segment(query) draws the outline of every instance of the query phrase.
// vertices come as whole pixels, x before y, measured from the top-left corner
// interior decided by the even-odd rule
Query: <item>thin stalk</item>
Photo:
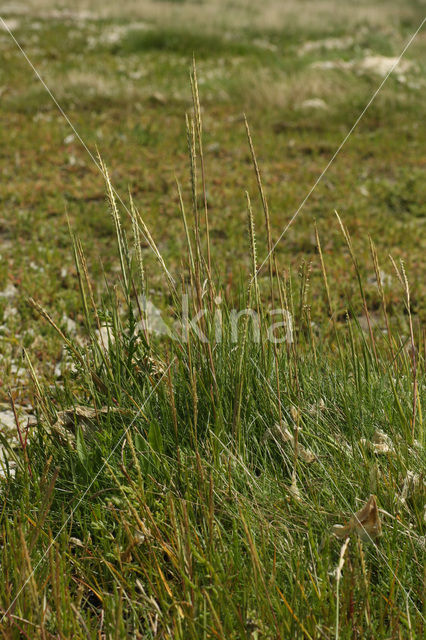
[[[367,321],[371,343],[377,368],[379,365],[374,335],[372,329],[371,322],[363,287],[358,262],[354,253],[351,240],[348,231],[344,226],[340,217],[337,211],[335,211],[341,230],[347,244],[354,267],[356,275],[363,304],[364,313]]]
[[[180,184],[176,178],[176,183],[178,192],[180,209],[182,216],[185,232],[187,242],[188,252],[190,261],[190,265],[191,279],[195,274],[195,266],[193,253],[191,240],[190,238],[188,226],[185,211]]]
[[[315,228],[316,242],[320,260],[322,274],[326,292],[329,314],[332,322],[337,345],[342,366],[344,365],[344,362],[341,344],[337,327],[335,315],[335,312],[333,308],[329,286],[326,268],[323,256],[321,244],[317,227],[315,222]]]
[[[114,190],[111,183],[107,168],[99,154],[98,156],[99,163],[104,177],[106,186],[108,199],[110,204],[111,212],[114,222],[116,233],[119,256],[122,275],[123,275],[125,291],[128,292],[128,288],[127,271],[124,257],[125,253],[124,250],[123,235],[120,217],[115,197]]]
[[[389,343],[391,351],[392,359],[396,358],[395,357],[393,343],[393,339],[392,335],[387,311],[387,307],[385,294],[383,286],[380,268],[376,248],[371,236],[369,236],[370,250],[373,262],[376,278],[377,285],[379,293],[381,300],[383,311]]]
[[[207,270],[210,284],[212,285],[211,274],[211,257],[210,246],[209,223],[207,197],[205,171],[202,138],[202,122],[198,88],[197,76],[195,58],[193,58],[193,62],[191,79],[191,83],[195,120],[200,158],[201,173],[203,194],[206,231],[207,263]],[[210,291],[213,295],[213,290]]]
[[[401,274],[399,271],[391,255],[389,256],[398,278],[403,288],[405,295],[405,304],[407,311],[409,323],[410,339],[410,355],[412,366],[413,389],[412,408],[411,433],[412,441],[414,441],[415,437],[416,414],[418,393],[417,374],[417,364],[416,349],[411,310],[411,302],[409,285],[403,261],[401,259]],[[423,443],[423,434],[421,434],[420,439]]]
[[[268,258],[271,292],[272,306],[274,306],[273,268],[272,260],[273,248],[271,233],[269,210],[268,204],[263,187],[261,176],[253,143],[247,119],[245,115],[244,117],[245,126],[250,149],[258,187],[262,203],[265,218],[265,222],[267,234]]]

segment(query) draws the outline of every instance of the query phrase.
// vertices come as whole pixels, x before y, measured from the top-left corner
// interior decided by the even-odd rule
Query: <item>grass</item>
[[[112,6],[98,12],[91,3],[89,17],[45,10],[5,14],[18,38],[93,154],[98,146],[109,167],[117,190],[124,195],[129,184],[149,226],[153,227],[170,270],[179,271],[182,246],[175,181],[177,173],[186,199],[190,196],[185,164],[184,110],[191,109],[187,78],[192,52],[197,53],[200,90],[204,108],[204,134],[211,232],[216,239],[216,264],[227,264],[224,278],[239,279],[239,269],[246,259],[238,231],[245,222],[243,190],[255,191],[241,113],[246,112],[258,150],[269,201],[272,236],[277,238],[381,81],[378,75],[353,69],[318,69],[311,66],[322,61],[360,61],[367,55],[397,55],[421,21],[422,11],[418,3],[376,5],[363,4],[354,15],[348,6],[330,10],[330,2],[307,6],[308,19],[298,15],[294,4],[267,2],[261,12],[239,3],[218,12],[216,3],[173,3],[173,7],[156,2],[144,4],[144,10],[124,2],[117,17]],[[30,345],[37,334],[36,365],[42,380],[51,381],[54,368],[61,360],[61,345],[27,308],[25,298],[38,290],[40,303],[83,326],[78,309],[78,287],[69,249],[67,217],[83,241],[91,274],[102,291],[103,274],[118,267],[112,252],[113,228],[105,213],[102,177],[7,33],[0,32],[1,77],[0,142],[3,177],[2,190],[0,292],[12,282],[17,290],[12,299],[0,299],[1,349],[8,362],[20,367],[20,341]],[[346,269],[343,241],[333,222],[335,208],[343,215],[350,228],[365,278],[372,278],[366,233],[374,235],[380,254],[405,258],[410,278],[413,308],[420,319],[425,318],[422,232],[422,172],[424,137],[423,37],[420,33],[405,57],[413,65],[404,82],[391,77],[304,208],[286,241],[276,247],[280,263],[296,270],[301,261],[313,259],[312,280],[314,292],[320,285],[321,275],[315,256],[312,221],[316,220],[328,255],[330,278],[341,283],[348,295],[352,284]],[[16,387],[22,404],[30,401],[29,378],[16,379],[6,371],[1,378],[0,399],[6,403],[8,386]],[[152,287],[161,295],[161,277],[157,273],[147,247],[143,248]],[[197,43],[200,22],[209,25],[204,54]],[[401,307],[402,298],[393,285],[388,309]],[[157,47],[154,42],[167,43],[170,33],[177,44],[172,52]],[[312,98],[324,100],[326,109],[303,107]],[[255,221],[261,221],[260,202],[253,196]],[[319,297],[312,306],[320,318],[325,309]],[[259,255],[265,255],[266,243],[262,233],[259,238]],[[335,48],[325,48],[329,38],[343,42]]]
[[[289,232],[258,275],[255,270],[377,86],[378,77],[339,70],[313,72],[311,64],[324,59],[324,49],[296,54],[302,42],[350,35],[352,23],[342,28],[343,9],[324,27],[325,2],[305,25],[293,22],[294,36],[283,44],[283,24],[268,24],[274,3],[270,2],[230,43],[214,20],[197,69],[203,112],[195,94],[190,105],[185,75],[191,48],[199,39],[196,29],[169,51],[169,35],[182,33],[182,23],[158,25],[155,2],[145,5],[151,29],[127,30],[126,17],[83,20],[73,36],[66,17],[46,18],[31,54],[58,91],[61,102],[90,149],[98,145],[111,173],[87,163],[82,151],[10,45],[1,39],[6,93],[1,105],[3,174],[2,282],[17,288],[1,298],[4,401],[15,405],[20,437],[0,440],[10,462],[0,483],[1,630],[3,637],[120,638],[422,638],[424,630],[424,429],[422,419],[424,391],[424,303],[420,238],[423,184],[421,168],[423,91],[392,77]],[[392,11],[364,6],[366,30],[342,57],[361,60],[368,45],[378,54],[395,55],[421,12],[413,1],[395,28]],[[383,534],[378,540],[339,540],[331,531],[364,505],[371,494],[376,495]],[[275,306],[292,316],[294,341],[275,344],[268,339]],[[143,295],[159,308],[173,338],[146,332]],[[235,333],[232,310],[256,309],[261,340],[255,342],[251,318],[241,316]],[[185,314],[182,293],[188,294],[189,316],[205,311],[186,336],[178,326]],[[32,46],[33,22],[24,13],[17,33]],[[316,96],[326,100],[328,111],[301,108],[302,101]],[[129,182],[134,200],[119,206],[111,184],[121,195]],[[257,159],[238,112],[247,110]],[[418,70],[424,44],[420,36],[410,58]],[[75,52],[57,38],[58,27],[75,39]],[[195,9],[190,3],[174,3],[182,20]],[[30,404],[36,419],[27,427],[20,412]],[[228,24],[242,21],[238,2]],[[420,71],[412,70],[408,82],[420,82]],[[78,48],[89,39],[90,45],[82,58]],[[106,215],[104,181],[111,215]]]
[[[363,637],[422,637],[422,614],[424,530],[424,491],[414,483],[405,501],[401,498],[408,471],[421,477],[424,434],[420,408],[423,389],[423,357],[411,359],[401,336],[373,331],[365,338],[356,320],[337,325],[324,262],[322,271],[332,319],[313,331],[310,312],[309,267],[301,271],[298,286],[273,275],[268,298],[279,295],[295,324],[295,339],[277,344],[268,339],[270,304],[262,302],[258,287],[255,227],[249,203],[247,248],[253,267],[246,284],[229,291],[213,279],[208,263],[196,185],[194,181],[193,216],[182,280],[193,313],[204,311],[200,321],[188,328],[188,341],[177,328],[172,340],[147,334],[136,296],[148,291],[139,239],[142,220],[131,202],[135,252],[130,251],[106,169],[103,165],[118,247],[121,276],[98,308],[80,242],[74,239],[74,251],[87,339],[79,344],[64,336],[49,314],[35,302],[34,307],[63,339],[75,367],[72,377],[55,391],[42,389],[33,371],[39,420],[17,458],[16,476],[7,478],[2,509],[2,565],[5,578],[1,591],[4,634],[71,637],[143,637],[198,638],[353,637],[354,632]],[[370,493],[377,494],[385,533],[379,542],[362,543],[354,537],[340,559],[345,565],[338,590],[335,572],[342,546],[331,534],[331,527],[361,506]],[[259,312],[261,341],[255,342],[247,315],[232,334],[232,305],[255,308]],[[191,166],[195,168],[200,148],[198,102],[189,132]],[[179,315],[179,287],[170,277],[153,240],[148,236],[169,283],[171,305]],[[383,457],[371,447],[376,431],[384,431],[394,444]],[[359,278],[361,301],[366,299],[350,237],[343,225],[342,232]],[[397,271],[405,297],[409,322],[412,327],[408,285],[403,271]],[[108,334],[102,343],[96,330],[107,322]],[[380,285],[385,322],[389,325],[384,291]],[[217,327],[219,307],[221,322],[220,341]],[[378,275],[377,253],[371,248]],[[200,341],[198,329],[209,339]]]

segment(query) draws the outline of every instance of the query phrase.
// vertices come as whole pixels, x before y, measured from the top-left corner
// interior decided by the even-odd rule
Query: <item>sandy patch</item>
[[[393,69],[393,73],[400,75],[404,74],[412,69],[413,65],[410,61],[402,59],[398,62],[398,57],[388,57],[378,55],[374,56],[368,56],[361,61],[357,66],[360,70],[377,74],[384,77]]]
[[[329,38],[316,41],[308,41],[303,44],[298,50],[298,55],[304,55],[308,53],[315,52],[321,50],[343,50],[349,48],[354,45],[355,39],[350,36],[345,37],[337,38]]]
[[[332,60],[317,61],[310,66],[315,69],[328,70],[340,69],[341,70],[352,70],[359,73],[374,74],[384,77],[390,72],[394,75],[401,81],[405,81],[405,74],[413,70],[414,66],[411,61],[402,59],[400,60],[396,57],[389,57],[378,55],[371,56],[369,55],[361,60],[344,61],[342,60]]]
[[[13,32],[19,28],[20,26],[20,21],[16,19],[10,18],[9,18],[5,20],[4,19],[0,19],[0,31],[3,31],[7,33],[9,32],[9,30]]]
[[[324,110],[328,109],[328,107],[325,101],[320,98],[313,98],[311,99],[307,99],[303,101],[300,105],[301,110],[302,109],[320,109]]]

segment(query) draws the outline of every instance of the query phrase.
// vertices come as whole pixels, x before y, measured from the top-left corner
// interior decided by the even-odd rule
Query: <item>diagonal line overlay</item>
[[[426,21],[426,16],[422,21],[417,29],[407,42],[402,51],[392,66],[389,70],[376,90],[358,117],[321,173],[293,215],[288,222],[278,239],[274,244],[252,278],[252,281],[259,273],[289,228],[297,217],[304,206],[342,149],[377,96],[383,87],[387,80],[399,63],[403,56],[422,28]]]
[[[358,519],[358,523],[364,531],[364,532],[385,563],[388,568],[404,593],[406,598],[411,601],[412,604],[424,622],[426,621],[422,613],[413,600],[409,592],[404,587],[397,575],[388,562],[386,557],[380,549],[374,543],[374,541],[362,523]],[[348,501],[345,497],[329,472],[322,461],[318,457],[318,461],[340,495],[351,513],[352,509]],[[279,402],[278,396],[255,361],[251,358],[254,365],[265,381],[269,389]]]
[[[426,22],[426,16],[406,44],[395,62],[389,70],[364,108],[311,188],[287,224],[279,237],[259,267],[252,279],[257,276],[308,200],[346,143],[400,61]],[[168,372],[174,361],[174,359],[169,365],[158,382],[152,390],[141,408],[130,423],[90,483],[40,560],[38,562],[30,575],[21,587],[9,607],[4,613],[0,622],[8,615],[21,593],[39,566],[44,560],[51,547],[57,539],[88,492],[140,414]],[[93,154],[88,147],[40,74],[29,58],[3,18],[0,15],[0,21],[37,77],[89,156],[100,172],[105,178],[105,173]],[[396,574],[391,568],[382,552],[378,550],[390,570],[407,597],[424,619],[421,613],[417,608],[409,594],[405,589]],[[127,213],[131,216],[130,211],[114,187],[112,187],[114,194]],[[350,506],[331,476],[324,467],[331,480],[347,505]],[[141,228],[141,233],[145,237],[144,232]],[[145,238],[150,246],[150,242]]]
[[[86,151],[97,168],[105,179],[107,178],[104,170],[78,132],[74,125],[57,100],[55,96],[44,80],[40,73],[36,68],[16,38],[4,19],[0,15],[0,22],[8,33],[16,45],[30,67],[49,95],[63,117],[72,130],[79,141]],[[111,187],[114,195],[123,207],[129,216],[133,219],[131,213],[119,194],[111,183]],[[150,239],[146,237],[144,230],[140,228],[139,224],[136,220],[139,230],[152,250]],[[165,266],[168,277],[173,283],[173,278]]]
[[[119,439],[85,490],[75,506],[71,511],[69,515],[55,536],[45,552],[23,584],[0,620],[0,624],[10,612],[17,600],[19,596],[38,568],[42,563],[52,547],[72,517],[74,513],[85,497],[94,483],[102,472],[112,456],[119,446],[134,423],[141,414],[151,398],[170,369],[176,358],[175,356],[155,386],[151,391],[142,406],[136,414]]]

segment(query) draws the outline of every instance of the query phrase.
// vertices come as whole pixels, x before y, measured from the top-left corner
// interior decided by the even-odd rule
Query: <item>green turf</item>
[[[4,17],[93,156],[89,155],[7,33],[0,30],[0,256],[0,420],[12,394],[19,415],[35,415],[25,447],[16,435],[0,438],[15,471],[0,480],[0,610],[3,637],[120,638],[421,638],[424,631],[424,434],[421,409],[424,392],[424,171],[425,39],[420,33],[276,248],[272,290],[267,262],[249,289],[254,257],[247,229],[246,189],[252,200],[258,266],[268,254],[268,235],[243,116],[247,116],[267,198],[272,244],[281,233],[380,84],[383,76],[362,66],[368,57],[397,56],[424,17],[422,2],[361,2],[357,9],[330,2],[307,2],[305,13],[297,5],[268,0],[261,7],[243,0],[233,3],[147,2],[137,7],[80,3],[91,15],[53,11],[54,2],[30,3],[23,13],[11,6]],[[210,340],[203,345],[192,332],[189,344],[140,332],[140,296],[143,292],[158,307],[171,330],[181,315],[181,287],[190,291],[191,316],[201,307],[209,310],[202,325]],[[189,78],[193,53],[196,57],[212,261],[208,272],[201,167],[198,147],[195,197],[191,185],[184,114],[194,115]],[[330,532],[363,506],[370,494],[376,494],[384,535],[373,544],[352,536],[348,548]],[[139,237],[144,274],[141,280],[132,235],[128,187],[173,280],[174,289],[145,237]],[[295,342],[273,346],[267,339],[271,307],[285,306],[293,317]],[[261,313],[261,343],[253,343],[250,325],[240,320],[237,341],[231,341],[230,312],[250,305]],[[95,164],[98,149],[124,206],[119,206],[122,231],[109,210],[103,176]],[[96,336],[97,322],[110,325],[112,339],[105,353]],[[188,250],[175,178],[182,188],[192,254]],[[284,428],[316,457],[311,464],[282,433]],[[372,442],[380,431],[390,437],[391,448],[380,454]],[[369,235],[376,245],[383,290],[377,286]],[[318,227],[329,292],[328,298],[314,225]],[[215,341],[219,307],[223,318],[223,341]],[[340,214],[351,239],[345,238],[334,210]],[[344,568],[338,582],[336,571],[342,551]],[[32,297],[45,311],[27,302]]]

